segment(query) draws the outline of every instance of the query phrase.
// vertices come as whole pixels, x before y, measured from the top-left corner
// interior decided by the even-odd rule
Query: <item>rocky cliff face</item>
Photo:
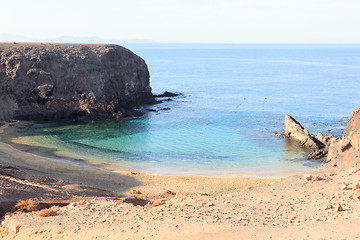
[[[353,111],[351,115],[346,128],[344,132],[350,143],[355,149],[360,150],[360,107],[359,107]]]
[[[329,148],[331,141],[336,138],[333,136],[323,135],[320,133],[316,136],[310,134],[308,130],[307,130],[298,122],[292,117],[288,115],[285,115],[285,122],[284,120],[285,131],[281,133],[284,136],[294,140],[298,142],[300,146],[311,150],[310,154],[308,155],[308,159],[320,159],[328,155]]]
[[[288,115],[285,115],[285,122],[284,120],[285,131],[281,134],[287,137],[289,137],[299,142],[301,146],[308,148],[314,148],[319,149],[324,147],[325,146],[312,135],[298,122],[292,117]]]
[[[124,47],[113,45],[91,44],[67,44],[35,43],[31,44],[23,43],[0,43],[0,119],[39,119],[43,120],[62,119],[86,119],[120,117],[133,114],[131,109],[152,99],[151,90],[149,83],[149,73],[145,61]]]

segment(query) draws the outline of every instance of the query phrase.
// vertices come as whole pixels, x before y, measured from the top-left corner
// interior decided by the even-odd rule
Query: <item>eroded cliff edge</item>
[[[0,43],[0,120],[16,119],[23,120],[79,120],[113,118],[135,115],[133,109],[152,100],[148,69],[144,60],[127,49],[117,45],[91,44],[65,44],[43,43]]]

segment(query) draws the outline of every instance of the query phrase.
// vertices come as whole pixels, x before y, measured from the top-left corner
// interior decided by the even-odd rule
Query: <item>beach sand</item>
[[[360,155],[358,151],[351,151],[335,162],[333,161],[311,174],[317,177],[313,180],[304,180],[304,173],[295,174],[279,179],[250,178],[238,176],[227,177],[175,176],[152,175],[135,172],[112,172],[89,166],[78,166],[19,151],[6,144],[0,143],[0,165],[15,167],[20,170],[5,168],[0,169],[1,187],[0,203],[8,209],[20,200],[32,199],[36,203],[48,203],[48,207],[54,205],[56,216],[39,217],[39,211],[7,213],[1,222],[0,239],[246,239],[353,239],[360,238],[360,193],[357,184],[360,180],[360,167],[357,160],[351,161],[347,159],[357,159]],[[142,194],[128,194],[130,189],[138,189]]]

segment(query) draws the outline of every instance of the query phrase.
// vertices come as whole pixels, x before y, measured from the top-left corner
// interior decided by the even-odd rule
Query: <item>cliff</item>
[[[133,108],[146,103],[152,99],[148,68],[144,60],[125,48],[115,45],[91,44],[64,44],[42,43],[0,43],[0,120],[12,119],[35,120],[61,120],[98,119],[128,116],[134,114]]]
[[[355,149],[360,150],[360,107],[359,107],[353,111],[351,115],[346,128],[344,132],[347,137],[348,138],[350,143]]]

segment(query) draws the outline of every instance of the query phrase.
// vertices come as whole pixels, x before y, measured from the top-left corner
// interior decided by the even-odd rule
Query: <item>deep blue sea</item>
[[[252,175],[266,176],[308,171],[320,166],[322,162],[306,160],[306,152],[289,143],[282,137],[273,134],[283,131],[284,114],[289,114],[295,118],[314,135],[318,132],[341,136],[351,112],[360,104],[360,45],[290,45],[202,44],[129,44],[125,46],[143,58],[148,65],[151,77],[150,81],[154,95],[167,91],[184,94],[168,102],[143,108],[159,110],[155,112],[150,112],[139,118],[107,121],[74,125],[34,123],[17,130],[17,137],[31,137],[21,139],[39,147],[38,151],[49,152],[67,158],[81,159],[111,169],[133,169],[156,174]]]

